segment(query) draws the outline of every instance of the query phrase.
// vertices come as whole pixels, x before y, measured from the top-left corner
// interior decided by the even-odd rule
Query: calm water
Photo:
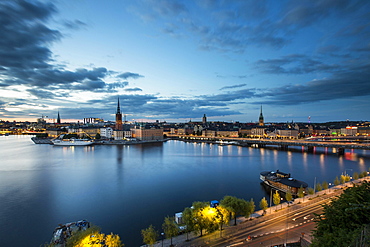
[[[313,154],[306,153],[299,149],[291,151],[279,151],[272,149],[245,148],[234,146],[222,146],[171,141],[159,144],[123,146],[61,147],[33,144],[29,136],[0,136],[0,232],[1,246],[38,246],[50,240],[54,229],[58,224],[82,219],[86,219],[101,227],[104,233],[118,233],[126,246],[139,246],[142,242],[140,231],[152,224],[161,232],[161,224],[167,215],[171,216],[189,206],[195,201],[208,201],[221,198],[225,195],[231,195],[248,200],[253,198],[257,206],[262,197],[269,196],[260,184],[259,171],[279,169],[284,172],[291,173],[295,178],[305,181],[312,187],[316,176],[317,182],[331,182],[344,171],[350,173],[368,170],[370,166],[370,151],[351,151],[342,156],[338,156],[326,150],[318,150]]]

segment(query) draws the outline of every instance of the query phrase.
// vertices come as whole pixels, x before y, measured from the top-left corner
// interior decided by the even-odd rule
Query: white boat
[[[94,143],[93,140],[85,139],[77,139],[71,138],[73,139],[55,139],[52,141],[54,145],[59,146],[83,146],[92,145]]]

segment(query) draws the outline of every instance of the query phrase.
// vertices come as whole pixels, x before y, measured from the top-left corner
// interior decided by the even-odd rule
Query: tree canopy
[[[220,203],[221,205],[226,207],[230,209],[233,213],[235,221],[234,225],[235,224],[236,226],[236,219],[238,215],[242,215],[247,217],[251,216],[249,215],[254,212],[254,208],[255,208],[253,200],[252,200],[249,202],[246,201],[246,200],[238,198],[231,196],[224,196]]]
[[[324,210],[323,214],[317,217],[317,224],[316,228],[313,232],[313,238],[312,246],[317,247],[315,246],[325,247],[334,246],[339,247],[350,246],[354,239],[358,238],[365,226],[370,224],[370,183],[363,183],[347,189],[337,198],[331,201],[331,203],[323,206]]]
[[[148,228],[141,230],[141,233],[143,238],[143,242],[148,245],[153,245],[155,243],[158,236],[158,235],[156,231],[152,225],[151,224]]]
[[[169,216],[165,217],[165,219],[163,225],[162,223],[162,228],[164,231],[166,238],[170,238],[171,240],[171,247],[172,245],[172,238],[178,235],[178,231],[179,231],[178,227],[175,221],[174,222],[174,217],[170,217]]]

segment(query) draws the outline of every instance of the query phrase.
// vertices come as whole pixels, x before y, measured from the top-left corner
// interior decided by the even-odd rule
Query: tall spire
[[[59,112],[58,110],[57,123],[57,124],[61,124],[61,121]]]
[[[118,96],[117,110],[116,114],[121,114],[120,105],[119,98]]]
[[[262,104],[261,107],[259,119],[259,126],[264,126],[264,118],[262,112]]]
[[[117,110],[116,115],[116,122],[115,129],[118,130],[123,130],[122,121],[122,114],[120,109],[120,105],[119,98],[118,96]]]

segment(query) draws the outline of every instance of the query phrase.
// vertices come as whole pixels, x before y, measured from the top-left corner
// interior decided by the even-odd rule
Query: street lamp
[[[162,247],[163,247],[164,235],[163,231],[161,234],[162,238]]]

